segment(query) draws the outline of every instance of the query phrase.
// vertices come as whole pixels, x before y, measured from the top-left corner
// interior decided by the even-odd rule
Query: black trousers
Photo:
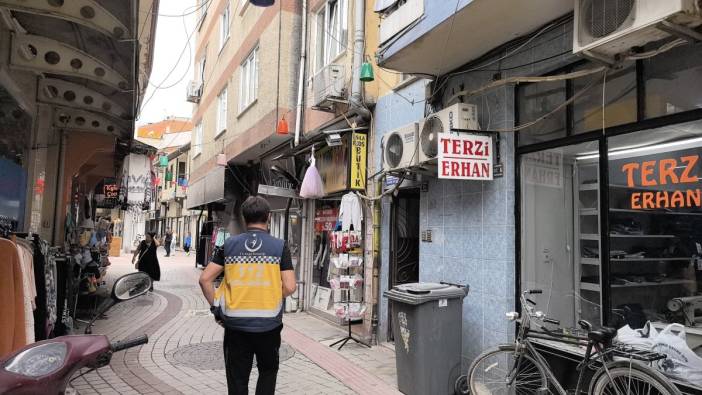
[[[279,367],[279,350],[281,343],[281,326],[271,331],[258,333],[245,332],[228,329],[225,330],[224,341],[224,352],[228,391],[228,395],[248,395],[248,386],[254,355],[256,356],[257,367],[259,375],[255,395],[273,395],[275,391],[277,375]]]
[[[165,241],[164,247],[166,251],[166,256],[170,256],[171,247],[171,243],[172,242],[168,241],[166,243]]]

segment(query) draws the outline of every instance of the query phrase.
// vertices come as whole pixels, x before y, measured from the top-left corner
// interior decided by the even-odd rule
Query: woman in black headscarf
[[[137,270],[147,273],[151,277],[152,281],[160,281],[160,268],[156,252],[158,245],[158,243],[155,238],[155,232],[148,232],[145,237],[145,240],[141,241],[133,256],[132,263],[134,263]],[[151,290],[153,290],[153,282],[152,284]]]

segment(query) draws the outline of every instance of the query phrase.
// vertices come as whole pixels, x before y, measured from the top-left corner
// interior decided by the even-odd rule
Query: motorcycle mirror
[[[120,302],[129,300],[145,294],[148,292],[152,285],[152,281],[148,274],[141,272],[133,272],[125,275],[117,279],[114,284],[112,291],[112,297],[115,302]]]

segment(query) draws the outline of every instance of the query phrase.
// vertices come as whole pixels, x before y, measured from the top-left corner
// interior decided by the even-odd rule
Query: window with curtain
[[[227,101],[228,90],[225,86],[218,96],[217,119],[217,129],[215,134],[215,138],[227,130]]]
[[[195,132],[193,137],[192,146],[193,156],[199,155],[202,151],[203,135],[203,131],[202,122],[198,122],[195,128]]]
[[[229,37],[230,19],[230,5],[228,2],[225,6],[221,16],[220,27],[220,51],[224,46],[226,42]]]
[[[256,47],[242,64],[241,67],[239,91],[239,111],[242,112],[250,106],[257,98],[258,68],[258,49]]]
[[[346,49],[348,40],[348,0],[331,0],[326,2],[317,14],[316,19],[316,64],[318,70],[330,63]]]

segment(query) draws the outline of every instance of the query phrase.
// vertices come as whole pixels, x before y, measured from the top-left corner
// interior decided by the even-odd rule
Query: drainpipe
[[[301,48],[299,70],[299,76],[297,98],[296,121],[294,139],[294,146],[298,145],[300,141],[301,130],[302,126],[302,118],[304,103],[304,88],[305,76],[307,43],[306,45],[307,33],[307,0],[302,0],[301,44]]]
[[[350,107],[350,111],[358,115],[357,123],[369,121],[371,117],[370,111],[364,105],[362,92],[363,86],[360,78],[360,74],[364,56],[365,48],[365,0],[355,0],[355,4],[354,9],[355,13],[354,18],[354,35],[351,92],[349,101]]]
[[[63,206],[64,188],[65,166],[66,134],[62,128],[59,133],[59,146],[58,165],[57,180],[54,199],[54,211],[51,243],[55,246],[59,237],[57,234],[57,229],[61,223],[60,220],[63,214]],[[64,240],[62,236],[60,240]],[[60,229],[63,230],[63,225]]]
[[[372,318],[371,322],[372,332],[372,344],[378,344],[379,303],[380,293],[380,277],[379,275],[381,263],[380,259],[381,239],[381,212],[382,200],[377,200],[373,202],[372,222],[373,230],[372,243],[373,267],[372,271],[373,279],[372,300],[373,304],[372,309]],[[382,192],[382,188],[384,177],[380,177],[375,183],[375,196],[380,196]]]

